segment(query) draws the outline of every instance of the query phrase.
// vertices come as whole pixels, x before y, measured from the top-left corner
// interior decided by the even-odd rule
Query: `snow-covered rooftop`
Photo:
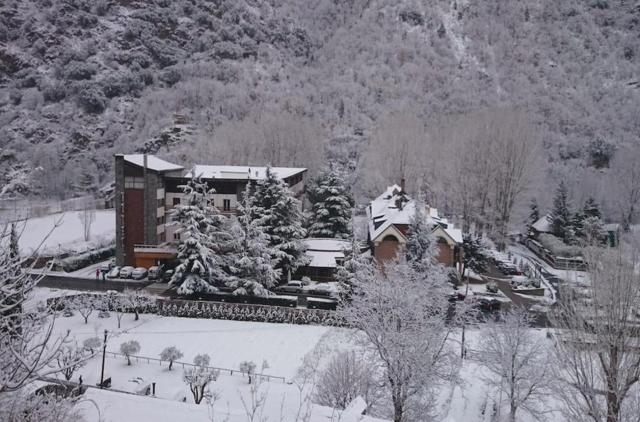
[[[372,201],[367,209],[368,222],[370,238],[375,239],[379,236],[391,225],[409,225],[412,217],[415,213],[415,207],[416,201],[402,191],[400,186],[395,184],[390,186],[379,196]],[[453,227],[446,219],[439,216],[436,208],[427,207],[426,218],[428,224],[439,224],[448,235],[457,243],[462,243],[462,231]]]
[[[552,231],[552,221],[550,215],[549,216],[548,214],[543,216],[535,222],[532,226],[535,230],[541,233],[548,233]]]
[[[337,260],[345,259],[344,250],[350,248],[350,242],[346,240],[322,238],[311,238],[305,240],[307,247],[306,253],[311,259],[309,266],[312,267],[335,268],[337,265]]]
[[[181,170],[184,168],[182,166],[168,162],[157,157],[153,155],[147,155],[147,168],[151,170],[160,172],[169,171]],[[127,154],[123,156],[125,161],[132,164],[142,167],[144,166],[144,154]]]
[[[187,177],[191,176],[193,169],[195,173],[203,178],[208,179],[249,180],[260,180],[265,178],[267,167],[245,166],[215,165],[197,165],[187,173]],[[308,170],[305,168],[271,167],[271,171],[280,179],[284,179]]]

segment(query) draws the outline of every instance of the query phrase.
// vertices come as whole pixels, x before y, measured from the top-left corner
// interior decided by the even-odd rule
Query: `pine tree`
[[[582,210],[577,210],[571,217],[569,227],[566,234],[565,239],[566,243],[571,244],[576,244],[579,238],[585,238],[585,221],[586,217]]]
[[[268,296],[268,288],[273,287],[279,280],[281,273],[279,269],[274,269],[274,262],[269,249],[269,238],[252,214],[256,212],[251,194],[248,190],[243,193],[242,202],[238,208],[239,215],[233,226],[232,233],[234,241],[233,253],[231,258],[229,267],[233,277],[227,282],[227,286],[234,289],[233,294],[240,295]]]
[[[305,254],[306,246],[303,240],[306,236],[306,232],[302,225],[303,221],[300,201],[296,199],[283,181],[276,177],[269,166],[264,179],[260,180],[255,186],[254,201],[252,205],[252,219],[256,219],[258,225],[262,226],[269,239],[269,245],[276,268],[280,269],[283,274],[292,273],[300,266],[304,265],[308,262],[308,258]]]
[[[226,220],[211,203],[211,197],[213,193],[199,177],[194,175],[183,188],[187,200],[177,206],[172,214],[182,226],[181,238],[178,247],[178,258],[181,262],[175,271],[170,283],[178,287],[178,294],[190,294],[196,292],[212,292],[218,290],[214,285],[223,283],[229,278],[224,269],[225,263],[224,244],[231,238],[225,229]]]
[[[312,210],[310,214],[310,225],[308,231],[309,237],[332,238],[339,238],[346,239],[352,236],[351,223],[353,200],[347,188],[344,184],[343,179],[333,170],[329,170],[320,174],[309,187],[307,191],[308,198],[312,204]]]
[[[419,199],[413,203],[415,208],[408,228],[406,248],[406,257],[407,261],[414,271],[421,272],[427,272],[436,268],[436,248],[432,233],[432,229],[427,222],[424,210],[424,203]]]
[[[337,267],[335,277],[340,286],[341,294],[343,298],[348,298],[351,293],[351,288],[358,273],[362,273],[364,271],[368,271],[372,269],[370,257],[365,256],[361,251],[360,243],[354,238],[351,243],[351,248],[344,250],[345,257],[344,261]]]
[[[568,197],[568,191],[564,181],[561,181],[556,192],[553,202],[553,209],[551,214],[552,220],[552,230],[554,235],[566,241],[568,237],[571,238],[570,228],[571,224],[571,218],[570,207]]]
[[[597,203],[593,197],[589,197],[585,202],[583,209],[583,212],[586,218],[591,217],[595,217],[599,219],[601,219],[602,218],[601,213],[599,207]]]
[[[540,219],[540,214],[539,209],[536,198],[531,199],[530,208],[530,212],[528,220],[527,229],[528,232],[531,232],[531,229],[534,224]]]
[[[482,240],[479,236],[471,234],[463,235],[463,261],[462,276],[464,277],[464,273],[468,268],[478,274],[483,273],[486,269],[488,258],[485,251],[485,247],[482,242]]]

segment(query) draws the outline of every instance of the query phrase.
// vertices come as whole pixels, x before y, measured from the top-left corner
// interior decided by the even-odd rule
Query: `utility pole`
[[[104,376],[105,359],[107,342],[107,336],[108,332],[105,328],[104,333],[103,349],[102,360],[101,373],[100,382],[100,386],[101,390],[103,388]]]

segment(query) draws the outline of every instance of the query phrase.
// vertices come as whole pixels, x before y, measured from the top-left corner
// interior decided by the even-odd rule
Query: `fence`
[[[244,371],[211,366],[207,366],[203,368],[221,372],[219,373],[223,374],[225,373],[231,376],[248,376],[248,373]],[[145,362],[149,364],[156,361],[161,367],[163,363],[169,364],[169,361],[156,358],[134,355],[130,355],[129,357],[132,361],[139,362]],[[254,372],[253,376],[268,381],[278,381],[283,383],[286,381],[284,377],[264,374],[255,374]],[[194,368],[199,367],[198,365],[177,361],[173,361],[173,366],[184,368]],[[124,354],[113,352],[105,352],[106,356],[109,357],[126,359],[128,357]]]
[[[153,282],[127,281],[120,281],[108,279],[104,280],[80,278],[71,277],[64,275],[56,275],[49,272],[38,282],[38,287],[45,287],[61,289],[88,291],[106,291],[110,290],[123,291],[127,289],[140,289]]]

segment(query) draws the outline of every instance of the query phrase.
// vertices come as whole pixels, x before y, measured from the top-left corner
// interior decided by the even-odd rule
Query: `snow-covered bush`
[[[160,354],[160,359],[169,362],[168,370],[172,370],[172,366],[175,360],[177,360],[183,357],[183,353],[175,346],[169,346],[164,349]]]
[[[77,347],[77,345],[69,345],[62,346],[56,360],[59,368],[67,381],[71,380],[72,377],[76,370],[77,370],[86,364],[86,360],[84,354],[83,349]]]
[[[543,233],[539,235],[539,239],[540,243],[554,255],[564,257],[576,257],[581,256],[581,247],[574,245],[568,245],[561,240],[557,237],[551,234]]]
[[[95,350],[96,350],[102,346],[102,340],[98,337],[91,337],[84,340],[83,345],[84,349],[88,350],[93,354]]]
[[[140,351],[140,346],[138,342],[134,340],[130,340],[121,344],[120,349],[120,353],[126,356],[127,360],[127,365],[131,366],[131,361],[130,356],[134,355]]]
[[[66,79],[73,80],[86,80],[90,79],[96,73],[96,69],[95,65],[89,64],[83,62],[77,61],[72,61],[65,66],[64,72]]]

